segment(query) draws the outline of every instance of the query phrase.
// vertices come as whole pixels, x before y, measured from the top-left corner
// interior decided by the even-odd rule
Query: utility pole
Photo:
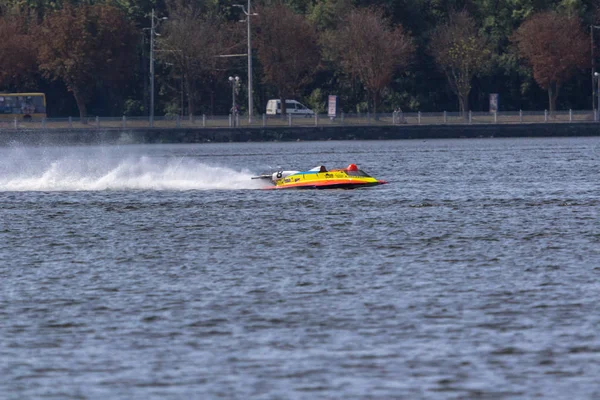
[[[154,9],[152,9],[151,16],[150,42],[150,95],[150,100],[149,121],[150,127],[153,127],[154,115],[154,44],[155,28],[155,24]]]
[[[150,100],[149,121],[150,127],[153,127],[154,115],[154,95],[155,94],[154,85],[154,37],[159,35],[155,32],[157,24],[155,22],[155,14],[154,9],[152,9],[151,16],[150,41],[150,68]],[[168,19],[167,17],[163,17],[159,20],[164,20]]]
[[[252,75],[252,58],[251,35],[251,16],[256,16],[256,13],[251,13],[251,0],[248,0],[247,9],[242,5],[234,4],[233,6],[241,8],[246,16],[246,21],[239,21],[242,22],[247,22],[247,46],[248,68],[248,118],[249,124],[252,124],[253,110],[253,98]]]
[[[232,125],[234,128],[236,125],[236,121],[238,117],[236,99],[236,95],[238,91],[240,86],[240,81],[241,83],[239,76],[236,75],[235,77],[231,76],[228,79],[230,83],[232,86],[232,107],[231,111]]]
[[[597,82],[597,87],[598,103],[600,106],[600,73],[596,72],[594,74],[594,78],[595,78]],[[597,115],[595,111],[595,120],[598,121],[599,117],[598,119]]]
[[[248,120],[250,125],[252,124],[253,108],[253,98],[252,75],[252,59],[251,36],[251,25],[250,16],[252,15],[250,10],[251,4],[251,0],[248,0],[247,21],[247,36],[248,44],[247,42],[248,50],[247,48],[248,56]]]
[[[594,94],[595,81],[597,78],[595,69],[594,40],[594,29],[600,29],[600,26],[590,25],[591,48],[591,70],[592,82],[592,111],[595,111],[597,106],[595,102],[595,92]],[[600,93],[598,93],[599,99],[600,97]],[[598,104],[598,105],[600,109],[600,104]]]

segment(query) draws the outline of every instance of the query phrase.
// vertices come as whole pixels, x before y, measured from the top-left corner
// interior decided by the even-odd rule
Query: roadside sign
[[[492,113],[498,112],[499,101],[499,97],[498,93],[490,93],[489,98],[489,112]]]
[[[328,116],[331,117],[335,117],[337,112],[337,96],[335,95],[329,95],[328,98]]]

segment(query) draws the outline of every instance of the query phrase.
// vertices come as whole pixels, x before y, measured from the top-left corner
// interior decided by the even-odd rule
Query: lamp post
[[[149,119],[150,127],[153,127],[154,113],[154,55],[154,36],[161,36],[155,32],[156,28],[158,24],[157,20],[155,17],[154,9],[152,9],[151,16],[150,41],[150,98],[150,102]],[[169,19],[166,17],[161,17],[158,21],[165,20]]]
[[[597,87],[598,105],[600,105],[600,73],[596,72],[594,72],[594,77],[597,83]],[[595,116],[595,120],[597,121],[600,119],[598,118],[600,115],[600,109],[596,115],[596,110],[594,110]]]
[[[594,53],[594,29],[600,29],[600,26],[594,25],[590,25],[591,48],[591,55],[592,77],[592,110],[595,111],[596,109],[595,99],[594,92],[594,82],[596,78],[595,66]],[[600,100],[597,105],[600,106]],[[600,93],[599,95],[599,101],[600,99]]]
[[[240,80],[239,76],[229,76],[229,78],[228,79],[232,87],[232,107],[231,112],[232,116],[233,126],[235,126],[235,122],[237,113],[236,96],[240,86]]]
[[[251,0],[248,0],[247,10],[243,5],[234,4],[235,7],[240,7],[246,16],[246,21],[242,20],[241,22],[247,22],[247,46],[248,68],[248,121],[250,125],[252,123],[253,109],[253,103],[252,80],[252,59],[251,36],[251,24],[250,17],[259,15],[255,13],[251,13]]]

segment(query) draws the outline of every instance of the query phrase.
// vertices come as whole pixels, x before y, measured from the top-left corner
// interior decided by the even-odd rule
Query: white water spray
[[[0,191],[90,191],[113,190],[199,190],[222,189],[254,189],[262,187],[260,182],[252,181],[250,171],[237,171],[230,168],[208,165],[192,158],[158,157],[107,154],[103,153],[74,151],[67,155],[53,156],[29,149],[5,149],[0,154]]]

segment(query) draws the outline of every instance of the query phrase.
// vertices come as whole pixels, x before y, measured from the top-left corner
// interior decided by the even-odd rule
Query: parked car
[[[293,115],[314,116],[314,112],[310,109],[299,102],[295,100],[286,100],[286,112]],[[281,99],[272,99],[267,102],[266,113],[268,115],[276,115],[281,114]]]

